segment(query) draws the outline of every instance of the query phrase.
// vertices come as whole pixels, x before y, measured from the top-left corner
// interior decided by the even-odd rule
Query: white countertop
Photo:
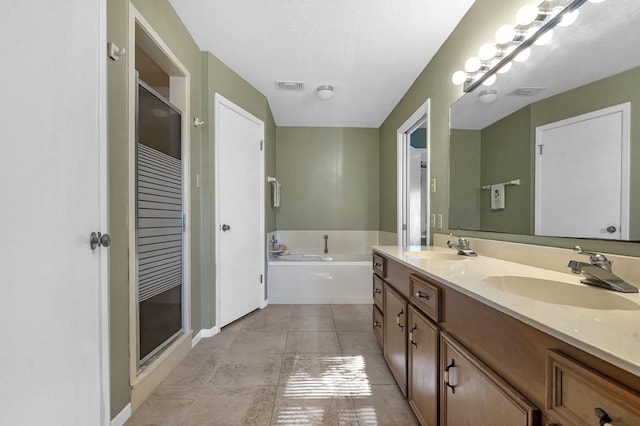
[[[455,251],[437,247],[373,246],[374,250],[437,280],[442,283],[487,305],[638,376],[640,376],[640,293],[621,293],[585,285],[579,282],[583,277],[575,274],[557,272],[484,256],[472,257],[459,256],[454,259],[425,259],[409,256],[407,252],[424,251],[446,253],[455,253]]]

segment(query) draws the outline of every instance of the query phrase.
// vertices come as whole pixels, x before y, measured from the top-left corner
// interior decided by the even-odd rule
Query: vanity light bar
[[[464,92],[470,92],[490,79],[495,80],[495,74],[503,68],[511,66],[511,60],[523,61],[521,54],[528,58],[527,49],[545,34],[561,22],[566,16],[575,11],[588,0],[572,0],[560,11],[556,14],[552,16],[549,11],[538,7],[537,16],[526,25],[531,25],[543,23],[536,31],[530,32],[526,29],[522,29],[523,25],[518,24],[520,29],[514,28],[514,37],[505,43],[498,43],[495,48],[496,56],[487,60],[481,61],[480,66],[473,71],[456,71],[451,79],[456,85],[464,84],[463,88]],[[516,47],[509,51],[509,45]],[[472,57],[466,62],[469,63]],[[550,17],[546,22],[544,20]]]

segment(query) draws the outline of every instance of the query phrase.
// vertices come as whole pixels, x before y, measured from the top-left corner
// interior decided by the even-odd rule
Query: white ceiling
[[[285,126],[379,127],[434,55],[475,0],[334,0],[169,0],[201,50],[212,53],[267,97],[277,125]],[[304,91],[277,90],[275,80],[303,81],[306,86]],[[315,94],[316,87],[324,84],[333,85],[335,97],[328,101],[320,101]]]

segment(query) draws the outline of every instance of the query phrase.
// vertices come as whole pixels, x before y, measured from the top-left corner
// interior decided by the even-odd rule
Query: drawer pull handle
[[[382,267],[382,264],[377,262],[375,262],[374,265],[374,267],[378,267],[376,268]]]
[[[375,294],[381,294],[381,290],[379,288],[375,288],[374,291]]]
[[[595,408],[595,415],[598,417],[600,426],[612,426],[612,420],[604,410],[600,408]]]
[[[404,314],[403,309],[397,314],[396,321],[397,325],[402,329],[404,328],[400,321],[400,317]]]
[[[417,343],[413,340],[414,332],[417,328],[417,324],[414,324],[414,326],[409,332],[409,339],[410,343],[417,347]]]
[[[373,325],[374,327],[378,327],[381,328],[380,322],[378,321],[374,321]]]
[[[455,367],[454,363],[454,359],[452,359],[450,364],[444,368],[444,372],[443,377],[446,386],[451,388],[453,394],[455,394],[455,386],[457,386],[457,380]]]
[[[418,290],[415,294],[416,297],[421,298],[425,298],[426,300],[430,300],[430,296],[428,294],[424,294],[419,291]]]

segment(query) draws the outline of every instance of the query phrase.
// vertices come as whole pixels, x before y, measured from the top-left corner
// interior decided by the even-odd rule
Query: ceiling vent
[[[545,88],[531,87],[521,87],[523,88],[518,88],[512,92],[507,95],[511,96],[533,96],[545,90]]]
[[[276,88],[282,90],[304,90],[305,86],[305,82],[287,81],[280,81],[276,80],[275,83]]]

